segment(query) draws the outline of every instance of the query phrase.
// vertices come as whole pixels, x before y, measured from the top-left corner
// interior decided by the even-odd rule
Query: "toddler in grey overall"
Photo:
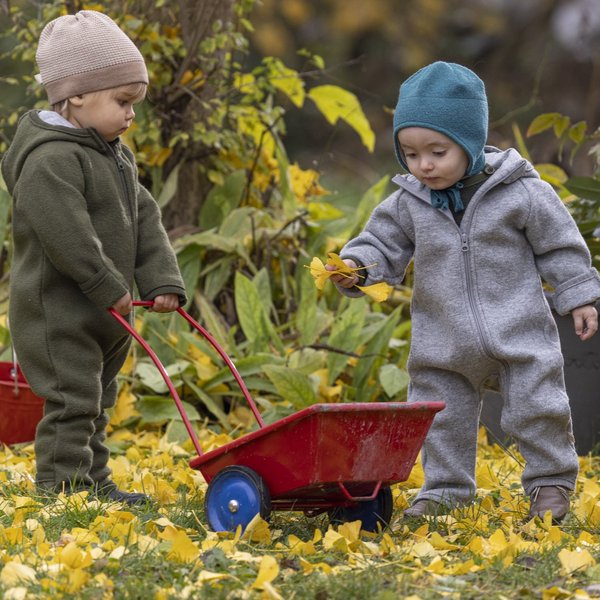
[[[585,341],[597,330],[597,312],[593,305],[600,296],[600,277],[591,264],[590,254],[572,218],[554,191],[513,148],[503,151],[486,145],[488,112],[484,83],[470,70],[457,64],[438,62],[421,69],[402,84],[394,118],[394,142],[398,160],[409,173],[393,178],[398,189],[375,209],[363,231],[345,245],[340,255],[351,266],[369,266],[364,286],[383,281],[393,285],[402,282],[409,261],[414,260],[414,283],[412,303],[412,340],[408,368],[411,379],[408,401],[444,401],[447,407],[435,417],[422,451],[425,482],[407,516],[422,516],[471,501],[476,493],[475,461],[482,386],[491,377],[498,379],[503,397],[501,428],[515,440],[527,464],[521,477],[525,493],[531,497],[530,516],[542,516],[549,509],[556,522],[563,518],[569,509],[568,491],[574,489],[578,470],[568,398],[565,391],[561,350],[557,330],[541,281],[551,286],[554,309],[561,315],[572,313],[577,334]],[[332,276],[341,292],[357,297],[356,277]]]

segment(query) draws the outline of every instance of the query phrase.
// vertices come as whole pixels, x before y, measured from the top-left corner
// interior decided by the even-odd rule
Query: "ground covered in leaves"
[[[294,512],[274,513],[269,523],[256,518],[243,536],[210,532],[204,522],[203,499],[206,486],[200,473],[189,468],[187,461],[195,456],[191,445],[169,443],[159,432],[115,430],[109,441],[120,450],[111,461],[115,481],[123,488],[152,494],[156,504],[139,508],[102,503],[85,495],[40,497],[33,484],[33,447],[28,445],[0,450],[0,596],[6,600],[19,600],[45,597],[102,599],[119,598],[167,599],[172,598],[287,598],[302,599],[369,598],[373,600],[447,598],[600,598],[600,460],[593,456],[581,458],[581,472],[571,514],[560,527],[538,520],[526,522],[527,506],[519,484],[520,460],[517,453],[481,442],[477,476],[480,493],[475,505],[449,515],[418,522],[404,522],[401,515],[423,479],[418,464],[407,482],[394,486],[395,513],[390,528],[377,534],[362,533],[358,522],[331,527],[323,515],[312,519]],[[224,443],[228,438],[205,432],[200,442],[206,450]]]

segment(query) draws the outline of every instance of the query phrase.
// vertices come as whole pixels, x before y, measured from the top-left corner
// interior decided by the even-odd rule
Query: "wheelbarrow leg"
[[[238,526],[241,526],[243,532],[252,519],[258,514],[265,520],[269,517],[271,510],[271,501],[269,491],[260,475],[248,467],[234,465],[225,468],[217,473],[208,486],[205,498],[205,514],[210,527],[214,531],[230,531],[235,532]]]
[[[335,525],[358,520],[362,522],[361,528],[366,531],[377,532],[379,527],[382,529],[389,525],[392,517],[393,509],[393,501],[391,489],[388,486],[380,489],[375,498],[371,500],[363,501],[359,501],[352,505],[337,507],[328,511],[329,518],[331,524]]]

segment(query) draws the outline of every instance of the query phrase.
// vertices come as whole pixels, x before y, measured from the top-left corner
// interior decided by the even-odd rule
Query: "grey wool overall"
[[[22,116],[14,140],[2,161],[2,173],[13,199],[13,238],[14,256],[11,271],[9,317],[12,338],[21,367],[34,392],[45,399],[45,413],[37,428],[35,444],[38,485],[52,489],[110,485],[109,452],[105,444],[108,409],[116,402],[116,377],[129,349],[129,337],[106,309],[136,287],[142,299],[151,299],[161,294],[175,293],[185,302],[185,293],[175,255],[162,225],[158,205],[139,183],[133,153],[118,141],[108,143],[93,129],[72,128],[43,121],[36,110]]]
[[[554,308],[562,315],[600,298],[600,277],[591,265],[590,254],[570,214],[549,184],[542,182],[533,167],[513,149],[503,151],[486,146],[486,163],[495,170],[473,195],[458,226],[450,211],[431,207],[429,190],[410,174],[393,178],[399,189],[377,207],[362,232],[342,249],[341,257],[370,267],[364,285],[385,281],[392,285],[402,282],[408,262],[414,259],[414,282],[412,304],[412,339],[408,367],[410,376],[409,401],[444,401],[447,407],[436,416],[421,452],[426,481],[417,498],[447,503],[463,503],[472,499],[476,491],[475,472],[476,449],[482,385],[490,377],[498,377],[503,398],[502,429],[514,438],[526,463],[521,482],[527,495],[539,485],[559,485],[574,490],[578,467],[572,430],[569,402],[564,386],[563,361],[557,330],[541,281],[552,286]],[[338,288],[349,296],[359,295],[358,290]]]

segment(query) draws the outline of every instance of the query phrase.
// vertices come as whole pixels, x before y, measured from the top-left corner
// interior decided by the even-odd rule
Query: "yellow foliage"
[[[361,276],[360,271],[368,268],[367,266],[354,268],[348,266],[337,254],[330,252],[328,255],[327,265],[335,267],[335,270],[328,270],[323,263],[318,257],[314,257],[309,266],[310,272],[314,279],[316,287],[321,290],[323,289],[326,281],[333,275],[339,274],[347,276],[357,275],[360,279]],[[377,302],[382,302],[386,300],[394,289],[385,282],[381,282],[368,286],[360,286],[356,285],[355,287]]]

